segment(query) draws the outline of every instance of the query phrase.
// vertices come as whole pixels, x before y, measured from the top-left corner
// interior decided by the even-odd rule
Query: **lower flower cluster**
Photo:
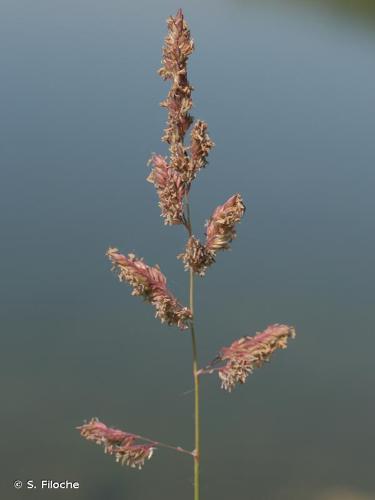
[[[117,462],[135,468],[141,469],[145,462],[152,457],[155,447],[148,444],[136,444],[138,436],[113,428],[108,427],[96,418],[92,418],[89,422],[77,427],[83,437],[90,441],[93,441],[97,444],[103,445],[105,453],[115,456]]]

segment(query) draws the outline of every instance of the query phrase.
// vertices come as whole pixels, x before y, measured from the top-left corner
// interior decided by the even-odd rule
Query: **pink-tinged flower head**
[[[216,208],[210,219],[206,224],[206,241],[203,245],[198,239],[193,236],[190,237],[186,245],[184,253],[177,255],[184,262],[186,270],[190,268],[197,274],[204,277],[207,268],[214,263],[217,251],[228,249],[230,243],[236,236],[235,226],[241,219],[245,211],[245,207],[240,195],[236,194],[231,197],[222,205]]]
[[[170,145],[170,166],[178,172],[180,179],[182,179],[186,186],[187,192],[189,188],[189,184],[192,179],[191,162],[188,153],[188,149],[181,140],[180,142],[176,142]]]
[[[207,130],[207,124],[201,120],[197,120],[192,128],[191,135],[191,145],[190,149],[191,159],[191,177],[194,178],[199,170],[207,165],[207,157],[210,151],[214,146],[213,142],[208,135]]]
[[[188,188],[200,169],[207,165],[207,157],[210,150],[214,145],[207,133],[207,124],[199,119],[194,125],[191,134],[191,146],[185,146],[184,141],[185,136],[193,121],[190,111],[192,107],[192,94],[193,88],[189,82],[187,67],[188,59],[194,49],[194,44],[191,38],[189,28],[184,18],[183,12],[180,8],[176,15],[168,18],[167,22],[168,30],[163,49],[162,67],[159,71],[160,76],[165,80],[172,80],[171,86],[166,98],[161,102],[161,106],[166,108],[168,113],[167,124],[162,138],[169,146],[170,158],[169,165],[179,173],[182,180],[186,183]]]
[[[182,141],[185,134],[192,122],[192,118],[189,114],[192,104],[191,96],[192,88],[187,78],[187,62],[189,57],[194,50],[194,46],[187,23],[186,24],[181,8],[175,16],[169,17],[167,21],[168,30],[163,49],[162,67],[159,71],[160,76],[165,80],[169,79],[172,80],[172,85],[167,97],[160,105],[168,109],[168,119],[163,140],[171,145],[177,142]]]
[[[194,49],[194,44],[191,38],[189,28],[184,18],[183,12],[180,8],[175,15],[177,16],[170,16],[167,20],[168,34],[164,40],[162,67],[159,71],[160,75],[165,79],[173,79],[182,71],[186,70],[186,65],[189,57],[192,53]]]
[[[104,446],[104,452],[115,456],[117,462],[135,468],[141,469],[147,459],[151,458],[155,447],[148,444],[141,444],[135,443],[139,436],[113,428],[108,427],[97,419],[93,418],[88,422],[77,428],[82,436],[88,440]]]
[[[217,207],[206,225],[206,248],[213,251],[228,249],[230,242],[236,237],[235,224],[239,222],[244,214],[245,210],[245,206],[239,193],[231,197],[222,205]]]
[[[268,326],[266,330],[252,337],[250,336],[243,337],[235,341],[228,347],[222,348],[218,356],[209,366],[204,369],[200,370],[200,374],[211,373],[217,371],[221,381],[221,387],[230,392],[235,387],[237,383],[243,384],[254,369],[262,366],[264,362],[268,361],[273,353],[278,349],[285,349],[287,346],[287,339],[295,337],[295,329],[291,326],[279,324]],[[225,363],[221,366],[216,368],[217,363]]]
[[[159,205],[161,209],[161,214],[164,218],[166,225],[184,224],[184,209],[183,205],[185,196],[187,192],[186,184],[183,181],[179,173],[174,169],[170,167],[165,158],[160,155],[153,155],[150,160],[150,163],[154,166],[147,180],[155,185],[159,198]]]
[[[117,271],[120,281],[127,281],[133,288],[132,295],[141,296],[155,307],[156,311],[156,316],[162,323],[166,322],[169,325],[176,325],[181,329],[186,329],[189,325],[189,320],[193,317],[190,309],[182,306],[168,289],[166,277],[163,275],[158,266],[152,267],[145,264],[142,259],[137,258],[133,253],[127,256],[120,254],[116,248],[109,248],[107,255],[113,264],[113,268]]]
[[[171,162],[170,166],[179,172],[181,179],[189,185],[196,177],[199,171],[206,166],[208,162],[207,159],[209,152],[215,145],[208,135],[207,130],[207,124],[201,120],[197,120],[192,127],[191,136],[191,142],[189,147],[185,146],[182,141],[177,142],[170,144]]]
[[[176,257],[180,259],[184,262],[184,266],[185,270],[192,269],[197,275],[204,276],[207,269],[215,260],[215,252],[207,249],[195,236],[191,236],[186,244],[185,251]]]

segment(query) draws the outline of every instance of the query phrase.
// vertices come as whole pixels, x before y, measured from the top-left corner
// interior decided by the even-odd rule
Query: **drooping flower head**
[[[141,296],[156,308],[156,316],[162,323],[166,322],[169,325],[177,325],[180,329],[184,329],[188,328],[192,314],[189,308],[182,306],[167,288],[167,280],[160,270],[158,266],[152,267],[145,264],[142,259],[137,258],[133,253],[127,256],[120,254],[117,248],[108,248],[107,255],[113,264],[113,268],[117,271],[120,281],[127,281],[133,288],[132,295]]]
[[[105,453],[115,456],[117,462],[132,467],[141,469],[147,459],[151,458],[156,447],[149,444],[140,444],[136,442],[139,437],[133,434],[129,433],[113,428],[107,426],[95,417],[88,422],[76,428],[80,431],[81,436],[90,441],[93,441],[97,444],[103,445]]]
[[[237,383],[243,384],[254,369],[262,366],[264,362],[268,361],[273,353],[278,349],[285,349],[287,346],[287,339],[295,337],[295,329],[291,326],[279,324],[268,326],[266,330],[253,336],[249,336],[243,337],[235,341],[228,347],[222,348],[216,359],[207,367],[199,372],[202,374],[217,371],[221,381],[221,387],[230,392],[235,387]],[[219,363],[224,363],[220,368],[214,366]]]

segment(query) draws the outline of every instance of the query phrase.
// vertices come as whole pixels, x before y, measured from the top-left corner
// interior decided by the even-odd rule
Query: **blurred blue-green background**
[[[248,207],[231,252],[222,253],[197,288],[197,324],[201,363],[209,362],[220,347],[278,321],[296,325],[297,339],[232,394],[221,392],[216,376],[202,380],[203,440],[202,476],[203,500],[367,500],[375,498],[374,453],[374,302],[375,16],[373,2],[199,1],[2,0],[0,21],[1,279],[1,499],[158,500],[192,498],[192,468],[189,458],[160,449],[142,472],[122,468],[96,446],[83,441],[74,427],[94,415],[114,426],[188,448],[193,448],[193,406],[190,335],[161,325],[153,319],[153,309],[130,295],[128,287],[117,282],[103,253],[110,244],[144,257],[149,264],[159,263],[168,278],[169,286],[182,301],[187,302],[187,275],[175,257],[183,248],[185,236],[181,228],[163,227],[153,186],[145,182],[150,152],[167,153],[160,139],[166,116],[158,105],[169,89],[157,76],[167,16],[183,7],[197,46],[189,67],[194,91],[195,116],[206,120],[216,145],[208,166],[193,185],[192,201],[195,232],[200,235],[212,209],[240,190]],[[15,491],[13,479],[79,480],[79,491]]]

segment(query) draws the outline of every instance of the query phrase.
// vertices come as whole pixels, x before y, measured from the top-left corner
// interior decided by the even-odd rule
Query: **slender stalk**
[[[195,426],[195,435],[194,478],[194,500],[199,500],[200,494],[200,417],[199,394],[199,384],[198,365],[197,346],[194,326],[194,322],[192,320],[191,327],[192,346],[193,354],[193,374],[194,378],[195,406],[194,418]],[[193,312],[194,288],[194,279],[193,270],[190,268],[190,307]]]
[[[189,306],[192,313],[192,317],[190,329],[191,329],[192,348],[193,360],[194,394],[195,405],[194,414],[195,439],[194,460],[194,500],[199,500],[200,496],[200,417],[200,404],[198,362],[197,342],[196,340],[194,320],[194,273],[192,267],[189,270]],[[190,211],[189,197],[186,196],[187,227],[190,238],[192,235],[192,225]]]
[[[195,453],[191,451],[185,449],[179,446],[175,446],[171,445],[148,438],[140,435],[132,434],[134,437],[138,439],[152,444],[159,447],[163,447],[169,449],[179,452],[187,454],[192,456],[195,457]]]

